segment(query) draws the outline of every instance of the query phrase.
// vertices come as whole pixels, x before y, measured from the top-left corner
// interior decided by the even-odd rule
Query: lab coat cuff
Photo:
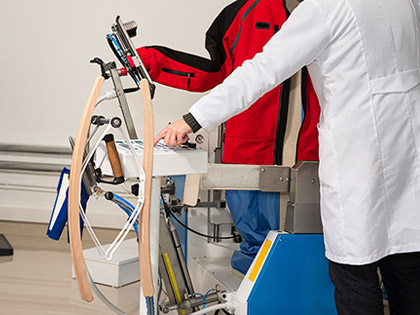
[[[194,117],[197,122],[202,128],[208,132],[209,132],[216,128],[218,126],[213,126],[195,106],[194,106],[189,109],[189,113]]]

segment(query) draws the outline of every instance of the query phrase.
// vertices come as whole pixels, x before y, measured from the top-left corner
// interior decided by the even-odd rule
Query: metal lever
[[[101,71],[101,75],[106,79],[108,79],[110,77],[108,73],[107,75],[104,65],[104,61],[98,57],[93,58],[95,59],[90,60],[90,63],[95,63],[99,65],[100,65]]]

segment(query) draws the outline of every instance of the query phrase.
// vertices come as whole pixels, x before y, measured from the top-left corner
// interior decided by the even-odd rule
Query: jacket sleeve
[[[229,74],[232,71],[228,61],[223,66],[218,66],[216,61],[211,59],[206,59],[201,57],[159,46],[153,46],[149,47],[142,47],[137,50],[142,60],[152,79],[157,82],[164,85],[180,89],[198,92],[206,92],[222,82]]]
[[[229,51],[229,44],[232,40],[227,35],[227,30],[237,17],[240,10],[247,1],[241,0],[233,3],[222,10],[222,11],[216,18],[206,33],[206,49],[210,55],[209,59],[183,52],[160,46],[141,47],[137,49],[140,56],[152,79],[159,83],[176,88],[197,92],[204,92],[213,88],[224,80],[233,70],[233,64]]]

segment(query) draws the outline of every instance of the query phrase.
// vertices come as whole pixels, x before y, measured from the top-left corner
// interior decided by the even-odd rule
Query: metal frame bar
[[[16,162],[4,161],[0,161],[0,171],[12,172],[16,171],[31,172],[38,172],[55,173],[59,173],[63,170],[63,165],[61,164],[35,163],[31,162]]]
[[[40,146],[30,145],[26,145],[4,144],[0,144],[0,153],[12,153],[31,154],[50,155],[67,156],[71,157],[72,152],[69,148],[59,147]]]
[[[289,192],[290,186],[290,167],[278,166],[243,165],[240,164],[209,164],[207,174],[203,174],[201,178],[201,189],[206,190],[227,190],[231,189],[240,190],[256,190],[276,192]]]
[[[123,117],[130,137],[130,139],[138,139],[137,134],[135,128],[134,123],[129,107],[124,91],[118,70],[115,68],[111,68],[110,71],[111,77],[114,84],[115,90],[120,106]]]

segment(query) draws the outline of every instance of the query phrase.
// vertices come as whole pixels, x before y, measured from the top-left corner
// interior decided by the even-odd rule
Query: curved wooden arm
[[[154,128],[152,104],[148,80],[144,79],[140,83],[141,92],[143,104],[144,120],[144,142],[143,163],[143,167],[145,174],[145,179],[144,196],[145,202],[140,215],[140,221],[139,250],[140,274],[143,291],[145,297],[152,297],[154,294],[154,289],[151,266],[150,249],[150,231],[149,227],[150,219],[151,190],[153,167],[153,152],[154,148],[153,143]]]
[[[96,80],[92,88],[81,119],[73,151],[70,173],[68,200],[68,220],[70,239],[70,244],[74,270],[76,277],[80,293],[82,299],[88,302],[93,301],[93,296],[91,288],[88,281],[82,247],[79,214],[80,186],[81,182],[80,180],[84,151],[90,124],[95,105],[104,82],[104,78],[100,75]]]

